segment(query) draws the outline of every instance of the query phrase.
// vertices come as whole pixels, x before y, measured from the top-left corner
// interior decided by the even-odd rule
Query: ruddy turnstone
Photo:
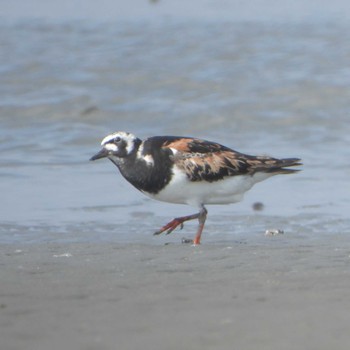
[[[198,229],[192,244],[199,245],[207,214],[205,205],[234,203],[242,200],[244,193],[250,189],[254,184],[277,174],[289,174],[299,171],[288,167],[301,165],[299,158],[292,158],[278,159],[266,156],[251,156],[236,151],[217,143],[190,137],[164,136],[151,137],[143,141],[130,133],[119,131],[106,136],[101,143],[102,149],[89,160],[95,160],[106,157],[116,165],[126,180],[147,196],[161,201],[191,205],[199,208],[199,212],[191,215],[175,218],[153,234],[157,235],[165,231],[170,234],[177,226],[182,227],[184,222],[195,219],[199,221]]]

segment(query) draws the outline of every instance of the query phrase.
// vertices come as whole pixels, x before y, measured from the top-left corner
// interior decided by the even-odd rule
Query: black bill
[[[108,150],[107,150],[104,148],[103,147],[100,151],[90,158],[90,161],[92,161],[103,158],[107,157],[109,154]]]

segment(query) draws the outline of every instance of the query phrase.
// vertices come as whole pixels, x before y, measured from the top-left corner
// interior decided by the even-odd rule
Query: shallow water
[[[182,235],[193,234],[195,225],[187,224],[183,232],[162,238],[152,236],[152,232],[174,216],[192,213],[193,208],[150,201],[135,190],[119,175],[117,169],[107,161],[89,162],[89,158],[99,149],[100,140],[108,133],[118,130],[130,131],[141,137],[166,134],[195,136],[217,141],[245,153],[303,158],[303,171],[297,175],[276,177],[258,185],[249,192],[242,203],[228,206],[209,207],[209,217],[203,241],[231,241],[262,236],[267,228],[280,228],[291,234],[303,233],[309,237],[319,237],[324,234],[349,232],[350,187],[348,183],[350,150],[349,96],[350,72],[348,64],[350,54],[349,25],[342,23],[276,23],[173,19],[152,21],[72,21],[28,20],[4,21],[0,24],[1,70],[0,91],[1,191],[0,238],[1,243],[56,241],[65,242],[78,241],[155,242],[178,242]],[[264,211],[254,213],[252,206],[255,201],[264,203]]]

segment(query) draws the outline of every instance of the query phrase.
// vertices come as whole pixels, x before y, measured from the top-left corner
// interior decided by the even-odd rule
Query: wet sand
[[[350,243],[345,234],[309,239],[304,235],[284,235],[249,239],[245,241],[222,242],[216,243],[208,241],[197,247],[174,243],[167,245],[120,243],[77,243],[71,244],[51,243],[1,246],[0,335],[2,349],[121,349],[328,349],[348,349],[350,338],[349,328],[350,320]]]

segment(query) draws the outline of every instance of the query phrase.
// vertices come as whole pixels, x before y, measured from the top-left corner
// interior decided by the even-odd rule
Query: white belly
[[[199,181],[201,182],[191,182],[183,172],[175,171],[173,178],[165,188],[157,194],[144,193],[152,198],[162,201],[181,204],[186,204],[198,207],[199,206],[209,204],[227,204],[241,201],[245,192],[249,190],[254,184],[271,176],[271,174],[263,173],[259,173],[252,175],[242,175],[229,177],[213,182]]]

